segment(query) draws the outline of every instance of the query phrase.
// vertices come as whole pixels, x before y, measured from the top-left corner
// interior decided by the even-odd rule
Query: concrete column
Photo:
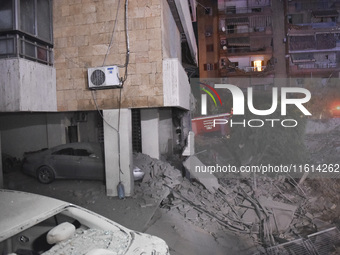
[[[120,128],[118,134],[118,127],[119,109],[114,109],[112,110],[103,110],[104,122],[104,139],[105,161],[106,183],[107,196],[118,196],[117,187],[120,179],[124,186],[125,196],[129,196],[133,195],[134,186],[133,175],[133,163],[132,140],[132,132],[131,109],[120,109]],[[121,173],[119,170],[119,164],[120,165]]]
[[[141,126],[142,148],[142,152],[147,155],[148,155],[153,158],[159,159],[160,158],[159,135],[159,114],[158,109],[141,109],[140,113],[141,115]]]
[[[3,172],[2,161],[2,157],[1,153],[2,155],[1,142],[1,130],[0,132],[0,188],[3,188],[4,187],[3,182]]]

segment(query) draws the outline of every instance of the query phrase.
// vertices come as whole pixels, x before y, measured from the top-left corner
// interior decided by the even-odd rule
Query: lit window
[[[254,71],[262,71],[262,61],[260,60],[255,60],[254,63]]]

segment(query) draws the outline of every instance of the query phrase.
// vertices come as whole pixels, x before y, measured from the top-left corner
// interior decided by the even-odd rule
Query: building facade
[[[188,49],[186,53],[192,63],[197,64],[197,48],[192,23],[195,16],[195,1],[138,0],[134,1],[106,0],[97,1],[79,0],[54,1],[50,0],[6,0],[0,7],[0,58],[1,74],[0,88],[1,92],[0,99],[2,150],[7,153],[20,158],[25,151],[30,151],[69,142],[103,142],[105,150],[107,181],[107,195],[116,195],[116,189],[118,170],[117,166],[121,163],[126,177],[125,182],[127,195],[133,194],[132,167],[132,155],[133,149],[157,158],[164,154],[171,154],[176,146],[183,141],[179,141],[175,130],[179,128],[183,131],[182,118],[190,109],[191,90],[182,55],[182,47]],[[114,86],[91,87],[91,70],[102,70],[106,67],[116,70],[113,84],[107,80],[107,84]],[[177,121],[173,121],[174,112],[179,112]],[[31,137],[38,137],[35,141]]]
[[[340,36],[339,19],[340,1],[286,1],[286,8],[287,35],[288,51],[288,68],[290,76],[299,77],[329,77],[331,74],[338,78],[340,57]]]
[[[205,8],[201,7],[198,11],[198,30],[204,32],[206,38],[199,38],[200,74],[200,78],[216,78],[239,77],[250,79],[252,77],[273,77],[274,64],[273,61],[273,43],[272,20],[271,1],[224,1],[208,1],[202,2]],[[212,12],[208,13],[207,9],[212,10]],[[265,84],[256,84],[252,84],[261,86]],[[248,83],[243,86],[247,86],[251,84]],[[206,12],[205,16],[202,12]]]

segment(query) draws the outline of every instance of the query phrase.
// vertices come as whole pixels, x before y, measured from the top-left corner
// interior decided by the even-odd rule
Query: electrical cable
[[[125,68],[123,77],[119,78],[121,85],[119,88],[118,111],[118,127],[116,128],[106,121],[103,115],[100,110],[95,97],[95,91],[92,90],[92,96],[97,110],[105,123],[111,128],[116,131],[117,135],[118,157],[119,179],[119,184],[121,181],[121,174],[124,174],[121,169],[121,156],[120,143],[121,145],[120,138],[120,125],[121,107],[122,89],[125,82],[127,80],[128,74],[127,70],[129,62],[130,48],[129,44],[128,23],[128,0],[125,0],[125,9],[124,20],[125,28],[126,50],[126,55],[125,64],[123,65],[116,65],[116,66]],[[120,0],[119,0],[117,9],[116,16],[110,42],[103,62],[103,66],[104,66],[108,55],[112,46],[114,40],[114,36],[116,31],[116,27],[120,5]]]
[[[114,40],[114,36],[116,31],[116,27],[118,18],[118,15],[120,7],[121,0],[118,0],[118,4],[116,13],[114,25],[110,41],[109,45],[106,52],[104,60],[102,66],[104,66],[106,62],[107,56],[108,56],[112,46]]]

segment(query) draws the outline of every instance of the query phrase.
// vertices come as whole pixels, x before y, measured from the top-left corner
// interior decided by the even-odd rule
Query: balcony
[[[314,63],[308,62],[310,63],[304,63],[292,64],[289,69],[289,72],[293,74],[308,74],[312,72],[315,73],[327,73],[337,71],[339,71],[340,66],[339,63],[334,63],[316,62],[312,62]]]
[[[247,66],[243,66],[245,67],[238,67],[234,68],[230,67],[224,67],[219,70],[220,72],[220,76],[224,77],[233,76],[243,76],[241,75],[248,76],[253,75],[257,73],[261,73],[265,72],[270,71],[270,67],[265,66],[257,67]]]
[[[7,34],[0,36],[0,58],[17,57],[23,58],[38,62],[43,64],[53,66],[53,51],[51,47],[47,44],[43,42],[40,43],[35,37],[30,36],[21,34],[19,32],[14,34]]]
[[[0,77],[3,77],[0,81],[0,107],[0,112],[9,112],[32,111],[40,112],[47,111],[57,111],[56,88],[56,69],[47,65],[21,58],[15,58],[0,59]]]
[[[300,69],[324,69],[337,68],[339,65],[336,63],[324,63],[321,62],[317,63],[309,63],[297,64],[297,68]]]
[[[223,56],[242,55],[242,56],[247,55],[269,54],[273,53],[272,52],[272,47],[253,48],[251,48],[247,46],[244,47],[228,47],[226,50],[222,49],[220,51],[220,55]]]
[[[256,13],[258,14],[263,13],[267,13],[271,12],[271,10],[270,3],[269,5],[255,6],[243,7],[227,6],[223,8],[219,9],[219,15],[224,15],[231,16],[229,15],[248,14],[252,14]]]

